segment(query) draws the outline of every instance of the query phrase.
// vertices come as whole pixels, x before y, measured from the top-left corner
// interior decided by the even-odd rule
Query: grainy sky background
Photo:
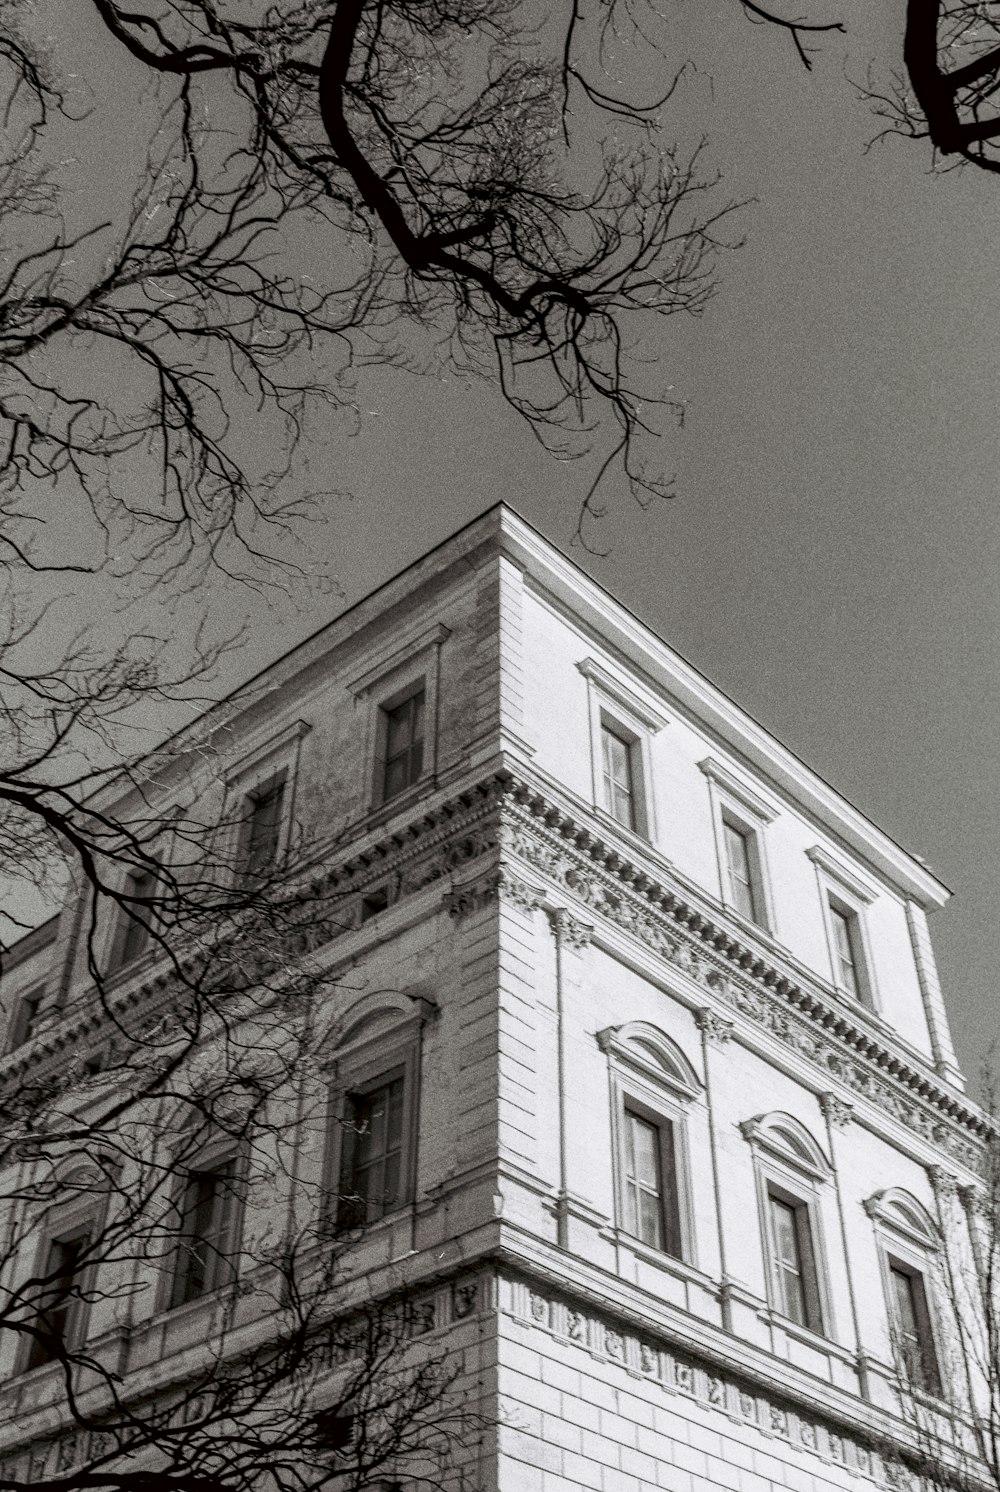
[[[747,247],[721,261],[719,293],[702,320],[666,322],[656,344],[657,373],[687,405],[685,426],[670,436],[663,463],[677,474],[677,497],[644,513],[618,492],[595,539],[608,554],[572,557],[954,888],[954,900],[931,923],[961,1059],[972,1076],[1000,1025],[995,969],[1000,953],[1000,801],[997,789],[1000,522],[996,497],[1000,455],[1000,269],[996,253],[1000,179],[970,173],[929,176],[925,147],[895,140],[865,152],[879,125],[850,82],[898,67],[903,4],[822,1],[849,22],[849,37],[819,40],[812,74],[803,70],[783,35],[749,23],[729,0],[674,0],[675,65],[689,55],[697,66],[664,115],[664,132],[709,137],[709,162],[724,173],[723,196],[752,201],[738,219]],[[362,431],[348,440],[332,429],[316,450],[310,482],[351,493],[330,502],[309,543],[350,604],[484,508],[505,497],[561,547],[570,542],[589,468],[550,460],[491,388],[459,379],[367,374],[359,387]],[[261,610],[229,684],[255,671],[336,613],[339,600],[318,586],[291,605]],[[653,91],[650,73],[629,81]]]
[[[678,59],[689,53],[699,68],[664,127],[706,132],[729,196],[756,199],[740,217],[747,247],[721,261],[720,292],[701,321],[667,323],[658,348],[663,375],[688,406],[684,428],[671,437],[667,463],[677,474],[677,498],[644,514],[619,496],[597,536],[606,557],[572,551],[578,562],[906,847],[924,857],[956,894],[931,925],[962,1062],[972,1077],[1000,1026],[995,967],[1000,959],[1000,798],[998,794],[1000,561],[1000,269],[996,251],[1000,182],[970,173],[930,176],[925,148],[898,139],[865,151],[878,125],[851,85],[873,64],[884,74],[898,63],[902,4],[848,7],[849,36],[819,43],[812,74],[801,69],[784,37],[743,20],[735,5],[679,6]],[[361,388],[364,428],[355,439],[326,448],[341,466],[330,478],[353,494],[335,505],[320,539],[348,604],[492,502],[507,497],[552,540],[565,547],[572,538],[585,469],[548,460],[490,389],[454,380],[374,374]],[[256,640],[244,661],[262,661],[333,611],[324,597],[309,616]]]

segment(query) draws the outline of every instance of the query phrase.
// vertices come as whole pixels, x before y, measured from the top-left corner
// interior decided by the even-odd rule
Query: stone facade
[[[953,1231],[942,1214],[942,1189],[975,1188],[986,1119],[963,1094],[925,920],[948,894],[930,874],[503,506],[488,513],[276,664],[165,754],[161,790],[215,812],[228,783],[248,784],[280,760],[294,783],[294,820],[312,835],[310,876],[340,896],[336,926],[304,936],[298,952],[345,980],[333,999],[339,1031],[410,1032],[412,1173],[403,1202],[367,1230],[360,1268],[405,1275],[428,1333],[475,1343],[483,1412],[495,1426],[475,1460],[477,1492],[825,1489],[896,1481],[912,1429],[900,1407],[891,1271],[919,1282],[940,1377],[964,1373],[937,1282]],[[86,993],[76,903],[22,943],[5,976],[5,1009],[44,984],[41,1018],[0,1067],[4,1084],[54,1069],[107,1037]],[[84,1452],[59,1436],[58,1382],[48,1367],[20,1374],[11,1349],[0,1361],[0,1418],[9,1422],[8,1464],[67,1463]],[[169,1363],[205,1332],[210,1300],[156,1313],[153,1294],[125,1330],[109,1309],[89,1323],[95,1343],[118,1341],[123,1375],[169,1377]],[[411,786],[382,802],[378,779],[384,714],[418,681],[427,707],[422,768]],[[170,1005],[148,958],[121,980],[120,997]],[[610,795],[603,752],[616,748],[628,813]],[[632,1145],[657,1146],[658,1169],[642,1183]],[[304,1164],[321,1165],[322,1136]]]

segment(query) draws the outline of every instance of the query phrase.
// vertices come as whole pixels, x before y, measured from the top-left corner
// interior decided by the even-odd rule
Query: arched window
[[[598,1041],[608,1056],[612,1101],[612,1128],[617,1227],[626,1238],[674,1258],[693,1263],[694,1241],[686,1130],[688,1106],[703,1086],[690,1062],[674,1041],[650,1023],[634,1022],[599,1032]]]
[[[925,1207],[910,1193],[897,1187],[879,1191],[863,1203],[874,1223],[885,1296],[890,1337],[900,1371],[911,1386],[932,1394],[941,1394],[940,1358],[931,1279],[935,1257],[941,1242],[938,1227]]]
[[[398,1213],[412,1202],[416,1172],[421,1029],[432,1008],[426,1001],[397,993],[381,993],[361,998],[345,1015],[336,1049],[330,1107],[331,1120],[326,1172],[329,1215],[339,1232],[363,1227]]]
[[[824,1255],[821,1200],[823,1187],[832,1176],[832,1167],[820,1144],[800,1121],[785,1112],[772,1112],[745,1121],[739,1128],[753,1150],[768,1302],[772,1310],[786,1321],[817,1334],[831,1335],[832,1314]]]

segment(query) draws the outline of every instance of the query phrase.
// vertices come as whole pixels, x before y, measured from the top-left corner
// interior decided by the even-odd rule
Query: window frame
[[[372,801],[375,807],[388,806],[415,790],[429,773],[427,764],[428,724],[427,676],[420,675],[395,693],[380,700],[377,713]],[[390,759],[388,755],[388,738],[393,715],[416,698],[423,701],[423,732],[420,738],[420,766],[418,771],[391,794],[387,794]],[[417,738],[411,738],[405,752],[391,759],[394,761],[412,753]],[[412,770],[412,762],[407,769]]]
[[[944,1396],[943,1350],[947,1337],[942,1324],[938,1295],[934,1283],[935,1268],[941,1252],[942,1242],[938,1227],[931,1215],[915,1197],[899,1188],[888,1188],[864,1200],[863,1206],[873,1224],[883,1290],[892,1360],[897,1374],[910,1392],[936,1401]],[[926,1383],[914,1383],[900,1352],[898,1307],[891,1277],[893,1268],[919,1280],[923,1297],[924,1324],[934,1372],[934,1387]]]
[[[689,1113],[702,1088],[701,1081],[679,1047],[656,1028],[642,1021],[598,1032],[598,1042],[608,1059],[615,1226],[618,1241],[667,1267],[678,1264],[696,1268],[695,1210],[690,1170]],[[660,1223],[663,1245],[652,1244],[628,1228],[627,1161],[627,1115],[631,1113],[656,1128],[659,1141]],[[670,1145],[670,1168],[665,1163],[664,1142]]]
[[[388,1004],[384,996],[365,997],[348,1015],[346,1026],[330,1066],[327,1131],[323,1172],[324,1216],[331,1233],[365,1233],[412,1215],[417,1193],[423,1028],[435,1008],[424,998],[398,995]],[[403,1080],[399,1194],[398,1202],[375,1218],[361,1224],[348,1220],[341,1185],[348,1120],[348,1106],[353,1096],[370,1092],[398,1076]]]
[[[926,1270],[901,1257],[900,1250],[884,1247],[881,1252],[886,1287],[891,1336],[897,1370],[906,1381],[909,1388],[933,1398],[940,1398],[942,1394],[941,1358],[932,1306],[933,1294]],[[912,1291],[915,1282],[918,1288],[912,1296],[917,1340],[921,1358],[920,1382],[914,1380],[910,1363],[902,1345],[903,1330],[896,1293],[892,1280],[893,1273],[906,1278]]]
[[[767,1308],[786,1331],[827,1342],[838,1342],[823,1224],[823,1196],[833,1179],[833,1168],[817,1142],[801,1122],[786,1114],[772,1113],[743,1122],[739,1127],[752,1149]],[[773,1219],[772,1198],[794,1209],[802,1274],[806,1322],[800,1322],[788,1314],[778,1289],[778,1254]]]
[[[44,1278],[49,1251],[58,1243],[85,1236],[92,1242],[100,1237],[104,1226],[106,1201],[96,1205],[92,1195],[61,1207],[40,1221],[38,1241],[32,1259],[31,1278]],[[84,1298],[92,1290],[99,1263],[98,1259],[90,1259],[76,1277],[76,1297],[70,1304],[68,1324],[63,1340],[68,1342],[70,1351],[79,1351],[87,1342],[90,1320],[90,1303]],[[26,1337],[19,1345],[14,1369],[17,1376],[51,1367],[54,1357],[28,1367],[35,1338]]]
[[[363,776],[361,795],[365,813],[389,815],[437,782],[439,751],[439,709],[443,645],[451,635],[451,630],[441,622],[414,635],[411,640],[349,682],[348,691],[367,712],[366,734],[360,766]],[[424,694],[424,727],[421,771],[413,781],[387,799],[384,795],[385,752],[389,712],[422,690]]]
[[[166,1255],[166,1266],[160,1294],[160,1310],[173,1312],[205,1302],[237,1284],[240,1275],[239,1256],[243,1238],[246,1198],[246,1149],[228,1136],[219,1136],[202,1147],[181,1168],[182,1174],[175,1179],[171,1205],[177,1215],[177,1232]],[[223,1226],[225,1245],[215,1249],[216,1258],[229,1257],[228,1278],[217,1278],[196,1294],[178,1299],[179,1259],[187,1236],[184,1231],[185,1201],[194,1177],[215,1170],[226,1164],[232,1165],[230,1207]]]
[[[237,862],[240,876],[265,878],[280,862],[288,839],[287,803],[290,789],[287,767],[282,766],[259,780],[242,797],[237,846]],[[266,861],[259,855],[254,859],[254,843],[255,831],[264,818],[256,810],[279,793],[274,825],[268,825],[270,844]]]
[[[117,903],[108,948],[105,971],[106,977],[121,974],[135,967],[154,945],[151,929],[145,924],[156,920],[155,910],[142,909],[143,921],[132,915],[127,907]],[[125,874],[124,883],[119,894],[126,896],[144,897],[154,893],[159,876],[152,866],[139,865],[129,868]],[[133,937],[138,940],[137,945],[129,951],[129,942]]]
[[[302,741],[311,728],[310,722],[298,718],[283,729],[260,742],[228,767],[225,773],[225,840],[222,853],[228,858],[234,884],[238,885],[252,874],[244,862],[249,848],[250,816],[246,811],[247,802],[266,790],[270,784],[283,775],[284,791],[280,809],[280,820],[274,855],[268,866],[268,871],[281,862],[288,852],[295,820],[295,804],[300,766]]]
[[[47,986],[43,980],[28,985],[14,996],[13,1007],[5,1034],[3,1053],[4,1057],[10,1056],[28,1044],[37,1034],[39,1018],[43,1010]],[[25,1021],[24,1012],[30,1004],[32,1008],[30,1017]]]
[[[816,845],[806,851],[816,870],[832,985],[840,997],[875,1014],[880,1010],[872,953],[866,918],[867,908],[877,899],[877,890],[835,859],[821,846]],[[859,993],[855,993],[843,982],[833,914],[834,910],[847,920]]]
[[[767,859],[765,830],[778,816],[778,808],[744,783],[715,758],[707,757],[697,764],[707,779],[716,851],[720,897],[724,906],[746,926],[773,936],[777,927],[772,889]],[[726,831],[727,825],[745,838],[749,865],[750,886],[755,915],[749,916],[740,908],[732,887],[731,867]]]
[[[668,717],[656,699],[637,681],[619,677],[590,656],[579,661],[576,666],[587,682],[587,703],[590,735],[592,800],[599,815],[618,829],[651,844],[656,842],[655,784],[652,769],[651,740],[668,722]],[[607,799],[604,768],[604,730],[619,738],[628,749],[632,788],[633,822],[630,826],[615,816]]]

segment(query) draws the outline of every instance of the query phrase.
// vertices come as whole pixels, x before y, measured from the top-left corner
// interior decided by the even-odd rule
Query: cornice
[[[831,1077],[975,1174],[981,1163],[981,1139],[990,1132],[988,1117],[949,1091],[855,1013],[777,958],[772,947],[753,943],[705,899],[701,901],[662,861],[639,864],[633,844],[617,843],[612,829],[583,812],[575,812],[528,777],[520,765],[499,765],[479,779],[354,844],[326,851],[328,869],[315,868],[290,888],[289,897],[303,897],[303,931],[299,946],[275,953],[277,957],[316,953],[359,924],[347,909],[350,898],[372,884],[390,880],[395,904],[437,882],[448,883],[447,911],[459,916],[473,895],[479,905],[497,894],[514,895],[518,877],[510,872],[512,859],[559,887],[559,895],[586,908],[588,922],[598,918],[630,936],[726,1008],[733,1010],[816,1069],[824,1091]],[[66,1060],[84,1034],[93,1043],[100,1024],[91,1002],[84,995],[58,1024],[38,1036],[27,1052],[0,1064],[0,1085]],[[119,997],[129,1005],[147,999],[152,1010],[169,997],[173,981],[154,968]],[[302,896],[311,887],[314,897],[335,894],[339,900],[338,918],[327,928],[312,926],[316,901]],[[542,906],[537,887],[528,887],[528,904]]]
[[[509,792],[513,810],[503,849],[618,928],[637,938],[642,945],[820,1069],[974,1172],[981,1164],[981,1140],[991,1131],[988,1117],[943,1087],[929,1070],[922,1070],[843,1005],[780,964],[770,948],[757,947],[724,922],[713,907],[701,905],[660,866],[642,866],[631,855],[632,845],[616,844],[602,823],[599,836],[592,825],[557,803],[523,775],[512,782]]]

